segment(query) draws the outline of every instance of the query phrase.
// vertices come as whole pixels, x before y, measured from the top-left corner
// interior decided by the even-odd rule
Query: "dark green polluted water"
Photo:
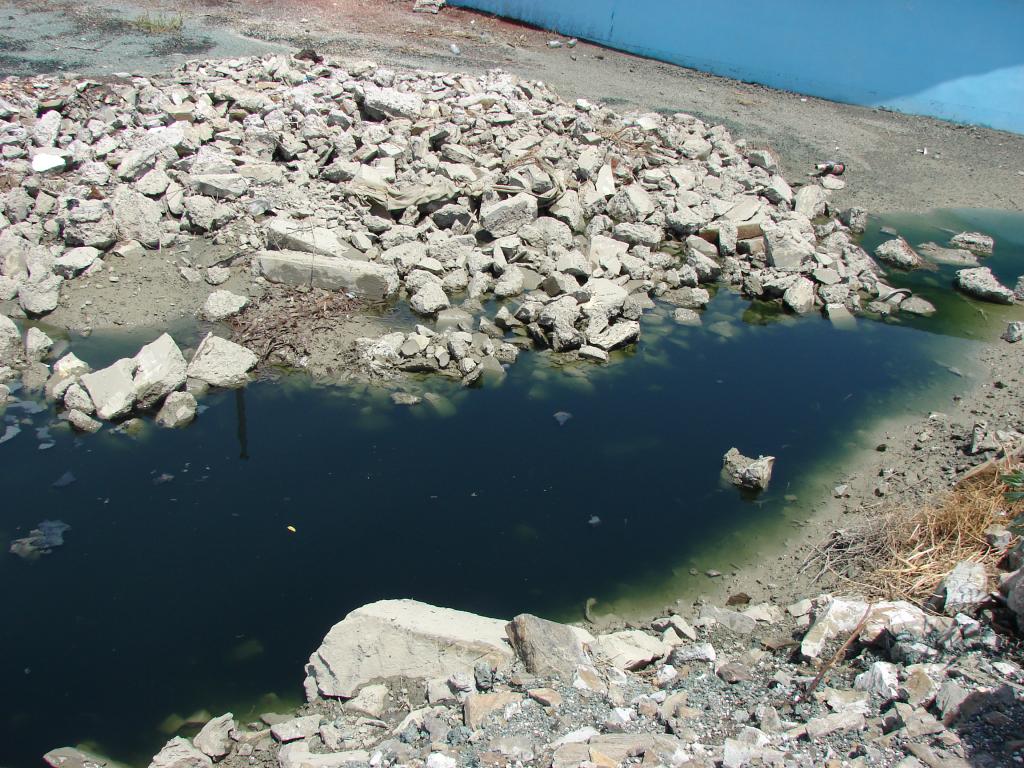
[[[891,277],[930,298],[941,310],[936,318],[881,322],[859,319],[854,330],[840,330],[818,316],[796,319],[720,290],[697,329],[675,325],[666,306],[644,317],[642,343],[607,366],[558,366],[545,354],[524,354],[499,387],[470,391],[435,380],[425,383],[442,400],[402,409],[371,388],[317,387],[300,375],[205,397],[199,420],[183,431],[147,429],[135,438],[104,433],[84,437],[53,427],[53,411],[15,403],[1,416],[0,429],[21,428],[0,447],[4,499],[0,512],[0,573],[4,612],[0,626],[0,766],[26,768],[52,747],[80,743],[141,766],[191,713],[232,711],[243,719],[298,703],[305,661],[330,626],[356,606],[381,598],[408,597],[504,618],[523,611],[577,620],[588,597],[616,612],[651,610],[685,591],[689,570],[757,559],[758,548],[810,513],[802,503],[826,494],[845,455],[860,448],[868,427],[878,419],[921,411],[964,384],[975,345],[997,338],[999,322],[1022,313],[966,300],[950,290],[951,269]],[[911,242],[948,240],[948,230],[981,229],[997,237],[997,252],[985,262],[1010,285],[1024,268],[1024,215],[941,212],[929,217],[896,217],[875,224],[863,243],[872,250],[881,224],[897,227]],[[734,444],[746,453],[778,456],[771,488],[755,500],[720,481],[721,456]],[[96,367],[135,350],[161,332],[72,339],[72,350]],[[47,519],[66,522],[65,545],[32,562],[7,553],[8,543]]]

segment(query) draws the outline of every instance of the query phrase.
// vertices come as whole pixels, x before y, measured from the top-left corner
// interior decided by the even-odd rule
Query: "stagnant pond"
[[[644,318],[642,343],[607,366],[559,367],[544,355],[524,355],[499,387],[470,391],[431,380],[436,402],[403,409],[372,389],[316,387],[300,375],[206,397],[199,420],[183,431],[148,429],[133,438],[106,432],[84,438],[54,426],[53,411],[16,403],[3,412],[0,435],[11,425],[22,430],[0,447],[4,482],[0,521],[0,568],[4,618],[0,625],[0,766],[24,768],[52,747],[84,742],[116,758],[142,765],[195,710],[230,711],[244,719],[298,703],[304,662],[329,627],[358,605],[383,597],[410,597],[505,618],[522,611],[575,620],[588,597],[620,612],[658,605],[685,590],[690,567],[727,569],[808,511],[804,503],[827,491],[842,455],[858,448],[860,431],[874,419],[912,409],[926,397],[964,384],[953,374],[980,335],[996,338],[990,321],[1021,312],[972,302],[949,290],[953,268],[892,277],[935,302],[939,316],[907,322],[858,320],[855,330],[841,330],[819,316],[795,319],[720,290],[697,329],[675,325],[666,306]],[[928,217],[896,217],[873,224],[863,244],[870,249],[883,238],[879,226],[894,226],[913,243],[931,239],[945,245],[950,230],[979,229],[997,237],[996,253],[985,262],[1010,285],[1024,266],[1024,216],[991,212],[940,212]],[[746,453],[778,456],[772,487],[754,501],[720,482],[721,455],[733,444]],[[135,350],[163,329],[70,340],[73,351],[96,367]],[[68,523],[64,546],[32,562],[7,553],[8,543],[46,519]]]

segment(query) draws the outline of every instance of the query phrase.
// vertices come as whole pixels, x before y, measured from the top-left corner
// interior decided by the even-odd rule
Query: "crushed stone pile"
[[[875,602],[826,594],[785,606],[731,598],[725,608],[698,601],[688,619],[678,611],[644,623],[604,626],[601,634],[523,614],[507,622],[408,600],[385,600],[358,608],[331,629],[306,665],[306,704],[294,713],[268,713],[242,724],[229,712],[210,720],[192,739],[175,735],[153,759],[151,768],[270,766],[281,768],[364,766],[523,766],[583,768],[643,765],[699,768],[759,766],[898,766],[902,768],[1012,765],[1024,756],[1019,724],[1024,713],[1020,639],[1000,624],[1009,615],[984,588],[970,594],[950,587],[934,615],[904,601]],[[86,757],[65,747],[45,757],[56,768],[70,756]],[[1020,565],[1022,547],[1017,543],[1006,555]]]
[[[98,274],[125,255],[179,246],[199,237],[238,249],[233,270],[246,269],[259,281],[348,292],[373,301],[404,297],[424,322],[411,332],[361,340],[356,351],[369,372],[386,376],[397,370],[445,373],[471,384],[513,362],[521,348],[535,346],[597,362],[638,339],[641,316],[656,297],[678,306],[677,321],[693,324],[711,297],[707,285],[718,282],[802,314],[823,310],[838,322],[856,313],[930,312],[927,302],[890,289],[878,264],[853,241],[867,219],[863,210],[834,211],[818,178],[793,187],[782,177],[777,156],[688,115],[622,115],[584,100],[567,104],[542,84],[495,70],[481,76],[389,70],[371,63],[345,65],[319,56],[301,55],[189,63],[168,75],[91,80],[38,77],[0,83],[0,301],[14,302],[29,317],[42,317],[59,306],[63,282]],[[241,298],[215,296],[203,316],[218,320],[241,308]],[[206,276],[213,286],[227,276]]]

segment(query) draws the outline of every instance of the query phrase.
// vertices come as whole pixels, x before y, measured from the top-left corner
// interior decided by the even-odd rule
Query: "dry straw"
[[[833,579],[877,597],[910,600],[921,604],[931,596],[946,574],[962,561],[983,563],[994,584],[999,562],[1007,550],[989,545],[987,533],[992,526],[1007,527],[1024,512],[1024,502],[1007,501],[1004,475],[1024,467],[1019,459],[1022,445],[1006,450],[1003,458],[986,462],[965,475],[951,490],[921,507],[891,506],[856,527],[835,532],[809,559],[804,568],[817,568],[817,579]]]

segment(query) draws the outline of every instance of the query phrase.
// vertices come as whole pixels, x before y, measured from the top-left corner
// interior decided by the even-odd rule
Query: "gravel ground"
[[[567,98],[585,97],[617,108],[692,113],[706,121],[728,125],[736,137],[771,146],[782,155],[785,176],[795,179],[824,159],[846,161],[848,186],[834,198],[838,206],[857,205],[875,213],[957,207],[1024,210],[1024,136],[825,101],[701,73],[587,44],[552,49],[547,46],[551,33],[460,9],[444,9],[438,16],[411,13],[412,0],[249,0],[191,0],[173,4],[144,0],[131,3],[91,0],[74,4],[49,0],[4,0],[0,5],[0,75],[65,70],[96,76],[122,70],[156,71],[198,56],[208,58],[258,54],[281,48],[312,47],[341,57],[369,58],[388,65],[477,72],[498,66],[526,77],[543,80]],[[183,18],[181,33],[151,34],[142,32],[130,23],[146,13]]]
[[[461,673],[433,681],[427,701],[422,680],[390,678],[355,705],[318,697],[298,710],[298,721],[285,714],[266,714],[253,723],[237,723],[225,714],[195,739],[196,747],[209,749],[211,731],[230,728],[230,737],[216,743],[224,768],[393,765],[440,767],[518,765],[559,768],[653,765],[698,768],[757,766],[880,766],[952,768],[1011,765],[1022,761],[1018,724],[1022,714],[1020,642],[966,616],[936,619],[936,631],[886,629],[845,646],[850,627],[832,637],[816,660],[801,639],[814,633],[831,598],[786,607],[767,605],[722,609],[707,605],[689,606],[678,614],[587,642],[596,666],[583,663],[572,673],[550,674],[525,662],[495,673],[488,662],[477,663],[474,677]],[[534,661],[567,658],[575,653],[553,625],[532,621],[529,635]],[[182,766],[181,753],[203,760],[187,741],[177,738],[154,761],[155,766]],[[612,662],[603,650],[611,639],[627,654]],[[920,612],[890,604],[871,611],[902,610],[900,623]],[[868,606],[850,602],[860,616]]]

